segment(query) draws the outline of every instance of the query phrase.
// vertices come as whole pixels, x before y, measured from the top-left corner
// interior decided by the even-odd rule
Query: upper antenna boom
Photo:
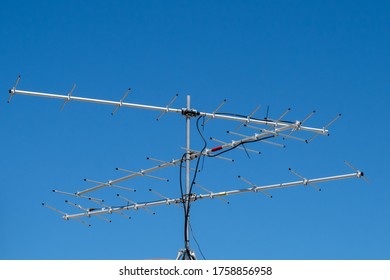
[[[80,97],[68,95],[64,95],[49,93],[35,92],[31,91],[19,90],[14,87],[10,90],[11,97],[15,94],[49,98],[67,101],[75,101],[109,105],[117,107],[122,107],[135,108],[159,111],[166,113],[177,113],[186,114],[193,112],[192,117],[197,115],[212,118],[236,121],[246,123],[265,125],[272,125],[276,127],[289,127],[293,126],[294,128],[320,134],[327,135],[329,131],[325,128],[314,128],[300,125],[300,121],[293,124],[280,120],[276,121],[270,120],[265,120],[249,117],[243,117],[219,113],[195,112],[188,109],[184,109],[172,108],[168,106],[165,107],[148,105],[133,103],[129,103],[121,101],[115,101],[100,99]]]

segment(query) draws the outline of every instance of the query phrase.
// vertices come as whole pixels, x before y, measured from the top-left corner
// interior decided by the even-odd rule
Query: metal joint
[[[296,121],[295,124],[295,130],[300,130],[300,128],[302,124],[300,121]]]
[[[193,109],[191,109],[183,108],[182,111],[182,115],[187,117],[191,117],[189,118],[199,116],[200,114],[197,110]]]

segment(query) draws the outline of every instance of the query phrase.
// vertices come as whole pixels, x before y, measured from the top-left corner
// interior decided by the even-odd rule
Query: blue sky
[[[272,191],[273,199],[260,194],[246,194],[229,197],[230,205],[217,200],[194,202],[191,214],[193,232],[206,259],[390,259],[390,192],[385,174],[389,157],[387,123],[388,119],[390,58],[390,7],[388,1],[109,1],[3,1],[0,13],[0,93],[0,170],[1,204],[0,259],[130,259],[175,258],[178,250],[183,247],[183,210],[175,206],[154,208],[155,216],[141,210],[129,213],[131,220],[113,214],[111,224],[93,217],[90,228],[73,221],[63,221],[60,215],[41,206],[42,201],[70,213],[78,211],[63,202],[68,198],[51,192],[52,188],[73,192],[91,187],[83,178],[105,181],[123,176],[115,167],[138,171],[154,165],[146,157],[168,160],[181,157],[185,143],[185,121],[180,115],[167,114],[157,123],[158,112],[121,108],[113,117],[109,106],[71,102],[61,111],[62,101],[16,95],[7,105],[8,93],[18,75],[23,75],[18,89],[66,94],[76,82],[75,96],[119,100],[129,86],[133,89],[128,102],[164,106],[179,92],[174,108],[185,107],[186,95],[191,95],[192,107],[200,111],[212,112],[223,99],[228,99],[222,111],[247,115],[258,105],[262,106],[254,117],[264,118],[269,105],[269,117],[277,118],[288,108],[292,109],[286,118],[293,121],[305,118],[313,109],[317,112],[306,125],[322,127],[341,112],[343,117],[330,127],[331,137],[318,137],[309,144],[287,139],[285,149],[261,143],[252,144],[249,148],[260,150],[263,154],[246,156],[245,151],[235,150],[225,155],[235,159],[235,163],[207,158],[198,177],[198,183],[214,192],[248,187],[236,176],[240,175],[258,185],[293,181],[298,179],[288,171],[290,167],[309,178],[353,172],[342,161],[347,160],[366,173],[372,184],[357,179],[322,184],[322,192],[303,187]],[[179,168],[174,167],[152,174],[170,179],[169,184],[146,177],[122,184],[137,189],[137,193],[125,194],[133,200],[142,201],[159,199],[147,191],[152,188],[169,197],[179,197]],[[237,128],[238,123],[216,120],[207,123],[204,135],[229,141],[233,138],[223,132]],[[115,192],[104,190],[95,194],[116,205]],[[201,149],[202,141],[192,125],[192,148]],[[195,242],[190,241],[199,259],[201,254]],[[217,145],[209,141],[209,148]]]

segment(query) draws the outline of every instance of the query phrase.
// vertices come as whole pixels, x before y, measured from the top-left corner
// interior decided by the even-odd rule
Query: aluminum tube
[[[157,206],[162,205],[176,204],[181,203],[181,198],[176,198],[178,199],[167,199],[150,202],[142,203],[137,203],[125,206],[108,208],[103,208],[100,210],[90,211],[76,214],[64,215],[63,217],[65,220],[81,218],[82,217],[88,217],[96,215],[107,214],[128,210],[136,210],[141,208]]]
[[[354,178],[354,177],[358,178],[362,175],[360,171],[358,172],[349,174],[333,176],[314,179],[306,179],[293,182],[284,183],[265,186],[256,187],[255,190],[258,191],[270,189],[280,188],[296,186],[301,185],[307,185],[313,183],[325,182],[329,181],[345,179]]]
[[[181,159],[178,159],[171,162],[168,162],[142,171],[142,173],[140,172],[129,175],[113,180],[109,182],[103,183],[94,187],[81,191],[76,192],[76,195],[80,196],[81,195],[112,185],[128,180],[135,177],[142,176],[145,174],[152,172],[159,169],[174,165],[175,164],[181,161]]]
[[[223,115],[217,113],[215,114],[203,112],[201,112],[200,115],[205,116],[212,118],[215,118],[229,120],[244,122],[248,122],[248,118],[235,116]],[[268,125],[291,126],[290,125],[292,124],[279,121],[261,120],[253,119],[249,119],[249,123]],[[321,134],[328,134],[328,130],[327,130],[323,128],[315,128],[303,126],[300,126],[299,129],[302,130],[309,131]]]
[[[302,185],[306,185],[311,183],[315,183],[354,178],[360,178],[363,176],[362,172],[358,171],[356,173],[346,174],[313,179],[302,180],[284,183],[268,185],[251,188],[240,189],[234,190],[215,193],[201,194],[194,197],[189,197],[189,202],[193,202],[199,199],[211,198],[224,196],[245,193],[251,192],[255,192],[272,189],[290,187]],[[96,215],[105,214],[127,210],[136,210],[140,208],[150,207],[162,205],[177,204],[182,203],[182,198],[178,198],[174,199],[167,199],[150,202],[142,203],[137,203],[127,206],[107,208],[103,208],[100,210],[85,212],[77,214],[65,215],[62,217],[66,220],[83,217],[88,217]]]
[[[74,101],[87,102],[110,105],[122,107],[136,108],[154,110],[163,112],[167,112],[182,113],[182,109],[178,109],[166,107],[154,106],[139,104],[105,100],[64,95],[26,91],[21,90],[11,89],[10,92],[11,94],[15,94],[35,96],[51,98],[56,99],[61,99],[69,101]],[[216,113],[212,113],[200,112],[200,115],[209,117],[210,118],[214,118],[244,122],[248,122],[248,118],[235,116],[223,115]],[[268,125],[290,126],[291,124],[280,121],[261,120],[253,119],[249,118],[249,123]],[[324,128],[315,128],[303,126],[300,126],[299,129],[313,132],[321,134],[328,134],[328,130]]]
[[[190,218],[189,214],[190,204],[190,198],[191,184],[190,180],[191,176],[191,168],[190,164],[191,160],[190,151],[190,134],[191,118],[190,116],[186,116],[186,188],[185,197],[186,201],[185,202],[186,211],[185,212],[189,221]],[[189,248],[189,222],[188,220],[185,226],[185,228],[187,239],[186,241],[185,239],[185,248]],[[187,95],[187,110],[190,110],[190,105],[191,101],[189,95]]]
[[[358,178],[362,176],[362,174],[360,171],[356,171],[358,172],[354,173],[342,175],[333,176],[320,178],[316,179],[312,179],[308,180],[308,184],[313,183],[324,182],[336,180],[339,180],[353,178],[355,177]]]
[[[16,94],[26,95],[33,96],[44,97],[56,99],[61,99],[69,101],[91,102],[92,103],[103,104],[123,107],[136,108],[168,112],[182,113],[182,109],[178,109],[163,107],[146,105],[116,101],[112,101],[99,99],[79,97],[74,96],[62,95],[47,93],[33,92],[29,91],[15,90],[10,90]]]
[[[245,144],[245,141],[255,141],[260,139],[263,137],[265,137],[277,134],[277,133],[285,131],[291,129],[291,127],[287,126],[280,128],[275,131],[270,131],[264,132],[260,134],[256,134],[255,136],[252,136],[228,143],[221,145],[221,150],[230,147],[234,147],[241,144],[243,141]],[[209,149],[205,151],[204,154],[208,155],[212,153],[213,152],[212,149]]]
[[[353,178],[359,178],[363,175],[359,170],[358,172],[349,174],[341,175],[312,179],[308,179],[290,182],[285,183],[275,184],[250,188],[234,190],[215,193],[197,195],[196,199],[210,198],[222,196],[231,195],[250,192],[255,192],[272,189],[290,187],[302,185],[307,185],[313,183],[325,182],[329,181],[346,179]]]

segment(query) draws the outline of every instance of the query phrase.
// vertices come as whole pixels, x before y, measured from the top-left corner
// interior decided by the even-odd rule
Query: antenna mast
[[[274,120],[268,117],[269,107],[267,111],[267,116],[263,119],[254,118],[253,116],[259,108],[258,106],[249,116],[216,112],[222,107],[226,100],[212,113],[200,112],[191,108],[191,99],[188,94],[186,101],[186,107],[181,109],[171,108],[172,104],[178,96],[177,94],[166,107],[154,106],[124,102],[130,91],[129,88],[120,101],[114,101],[72,96],[75,85],[67,95],[27,91],[16,89],[21,79],[19,74],[14,86],[9,91],[8,104],[15,94],[64,100],[61,108],[71,101],[75,101],[102,104],[114,106],[113,116],[119,108],[125,107],[159,111],[158,121],[166,113],[179,113],[185,117],[186,125],[186,142],[185,153],[181,158],[170,161],[163,161],[151,158],[146,159],[159,162],[159,165],[136,172],[120,168],[115,169],[128,173],[126,176],[104,182],[85,179],[85,181],[95,183],[93,187],[73,193],[55,190],[53,192],[79,199],[87,200],[99,205],[98,208],[87,208],[65,199],[65,202],[83,212],[72,214],[68,214],[44,203],[42,205],[62,215],[63,220],[75,220],[88,226],[81,218],[94,216],[107,221],[111,221],[101,215],[117,213],[127,218],[131,218],[122,212],[141,209],[155,214],[148,208],[163,205],[182,205],[184,210],[184,248],[178,251],[177,260],[192,260],[196,259],[195,253],[190,249],[190,208],[192,202],[208,198],[218,198],[225,201],[222,197],[226,196],[252,192],[260,192],[272,198],[266,191],[278,188],[284,188],[302,185],[306,186],[310,185],[321,191],[315,184],[329,181],[356,178],[365,178],[363,172],[353,167],[350,163],[345,163],[353,169],[353,173],[319,178],[307,179],[290,168],[291,172],[301,179],[297,181],[259,186],[240,176],[241,180],[251,187],[214,193],[202,187],[195,182],[200,157],[214,157],[224,159],[221,155],[234,149],[239,148],[247,152],[261,153],[254,150],[250,150],[245,147],[246,144],[262,141],[273,145],[284,146],[270,141],[278,137],[309,142],[319,135],[328,135],[328,127],[336,121],[341,115],[336,116],[332,121],[322,128],[316,128],[303,125],[315,112],[310,113],[303,121],[288,121],[282,120],[291,109],[286,110],[278,119]],[[120,206],[110,206],[105,204],[103,199],[88,196],[92,192],[105,188],[114,188],[134,192],[135,190],[127,187],[119,186],[118,184],[136,177],[145,176],[160,180],[169,181],[149,174],[157,170],[172,166],[179,166],[181,171],[185,162],[185,191],[181,188],[181,196],[177,198],[166,197],[151,189],[149,190],[163,198],[159,200],[140,203],[135,202],[117,193],[118,198],[125,200],[127,204]],[[239,127],[244,126],[259,133],[249,136],[227,131],[230,134],[241,138],[228,142],[210,138],[221,145],[211,148],[207,148],[207,143],[201,134],[205,144],[201,151],[195,151],[191,149],[191,120],[191,119],[198,116],[197,123],[203,118],[203,125],[213,119],[219,119],[240,122]],[[307,140],[291,135],[293,132],[304,131],[312,133],[311,139]],[[192,192],[192,188],[195,184],[208,193],[196,195]],[[191,181],[191,162],[197,158],[197,164]]]
[[[190,207],[191,199],[190,201],[191,188],[191,184],[190,180],[191,176],[191,146],[190,148],[191,140],[191,118],[196,116],[196,112],[191,110],[191,99],[189,95],[187,95],[187,105],[186,109],[183,113],[186,119],[186,158],[185,156],[186,163],[185,192],[184,199],[185,197],[184,206],[184,217],[185,215],[184,230],[185,232],[184,249],[180,249],[177,259],[186,260],[196,259],[194,252],[190,251],[190,242],[189,238],[190,234],[189,222],[190,216]]]

